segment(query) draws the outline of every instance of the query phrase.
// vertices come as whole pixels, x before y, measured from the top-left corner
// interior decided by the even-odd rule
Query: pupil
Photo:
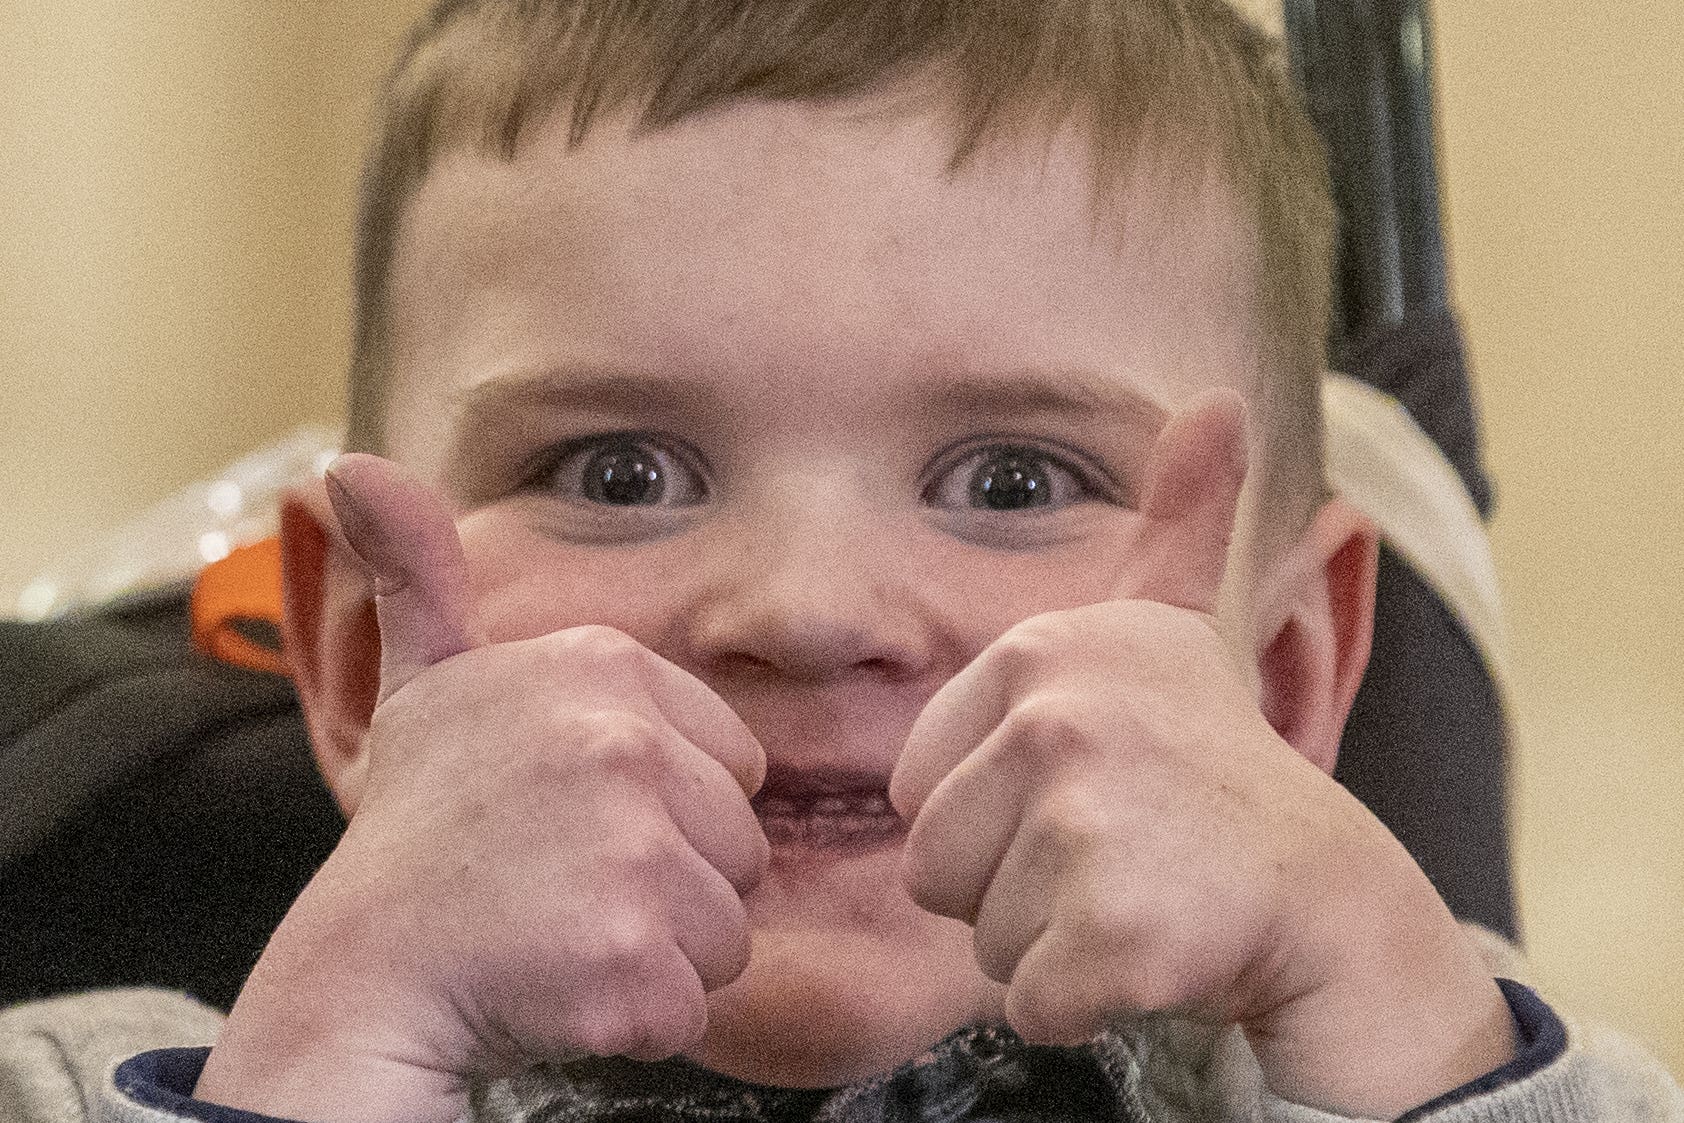
[[[664,492],[664,480],[659,467],[644,449],[630,448],[605,451],[592,458],[587,469],[586,491],[593,500],[614,505],[635,505],[657,502]]]
[[[972,483],[972,498],[992,510],[1017,510],[1045,505],[1050,499],[1049,480],[1043,466],[1034,458],[1017,455],[996,458]]]

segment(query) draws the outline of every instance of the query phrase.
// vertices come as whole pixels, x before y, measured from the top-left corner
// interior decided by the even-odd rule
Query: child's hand
[[[301,1120],[452,1119],[465,1107],[465,1076],[515,1072],[537,1061],[584,1053],[658,1059],[695,1044],[706,1027],[705,993],[737,978],[748,962],[750,936],[740,895],[760,879],[768,844],[747,799],[765,776],[762,748],[730,707],[700,681],[617,631],[580,627],[520,642],[476,645],[462,549],[448,514],[418,485],[375,457],[347,456],[336,464],[328,485],[347,540],[375,575],[381,647],[380,685],[366,740],[367,771],[359,804],[344,839],[279,928],[239,1000],[198,1086],[199,1098]]]
[[[915,725],[890,788],[897,810],[912,821],[904,872],[914,900],[934,913],[971,922],[981,969],[1008,987],[1006,1016],[1025,1039],[1051,1043],[1083,1042],[1115,1018],[1165,1011],[1244,1028],[1277,1095],[1363,1115],[1404,1111],[1499,1066],[1512,1056],[1512,1026],[1504,998],[1409,855],[1357,801],[1274,733],[1213,618],[1246,465],[1239,398],[1218,394],[1171,421],[1160,438],[1142,505],[1141,537],[1114,601],[1035,617],[1010,630],[934,696]]]

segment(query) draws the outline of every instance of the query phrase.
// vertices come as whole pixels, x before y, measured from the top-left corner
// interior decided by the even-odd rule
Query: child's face
[[[454,503],[488,639],[523,638],[585,623],[612,625],[700,677],[738,711],[764,746],[773,772],[868,788],[885,786],[911,724],[931,694],[1009,627],[1033,615],[1105,599],[1125,563],[1137,486],[1164,413],[1209,387],[1247,385],[1259,353],[1250,247],[1219,193],[1144,177],[1125,194],[1117,217],[1095,227],[1085,150],[1074,143],[1000,148],[949,181],[950,134],[933,117],[857,102],[840,107],[740,104],[636,140],[607,123],[570,153],[561,124],[547,124],[511,163],[462,154],[442,161],[409,211],[393,280],[394,340],[389,449]],[[999,989],[976,969],[967,926],[921,913],[901,888],[898,837],[804,848],[775,837],[771,873],[746,902],[754,925],[754,959],[744,978],[714,996],[704,1064],[784,1083],[840,1079],[906,1056],[962,1022],[998,1013]],[[831,842],[844,815],[872,809],[858,799],[828,818]],[[653,485],[635,462],[660,469]]]

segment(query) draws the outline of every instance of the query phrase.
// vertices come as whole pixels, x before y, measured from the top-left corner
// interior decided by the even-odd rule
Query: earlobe
[[[342,540],[321,480],[288,491],[281,510],[283,605],[282,633],[283,649],[304,714],[314,753],[326,782],[348,818],[361,800],[364,738],[378,691],[379,635],[373,607],[373,591],[353,554]]]
[[[1277,732],[1305,757],[1331,775],[1336,761],[1343,728],[1367,667],[1371,647],[1379,538],[1373,523],[1343,500],[1335,498],[1324,505],[1294,548],[1274,567],[1258,597],[1257,659],[1263,712]]]

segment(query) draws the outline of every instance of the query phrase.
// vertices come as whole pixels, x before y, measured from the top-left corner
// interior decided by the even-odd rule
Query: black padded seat
[[[294,692],[283,678],[240,670],[195,653],[189,640],[185,586],[86,615],[43,624],[0,622],[0,1004],[97,986],[143,984],[180,989],[227,1008],[289,904],[334,845],[345,824],[314,767]]]

